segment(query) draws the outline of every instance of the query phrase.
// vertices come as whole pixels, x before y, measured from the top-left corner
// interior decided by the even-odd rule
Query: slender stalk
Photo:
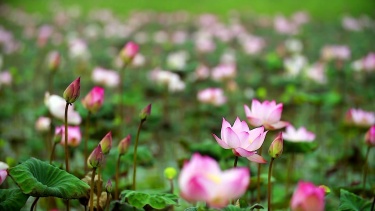
[[[85,126],[85,130],[84,147],[84,171],[87,172],[88,170],[87,162],[88,156],[88,145],[89,135],[90,119],[91,112],[89,110],[87,117]]]
[[[260,188],[260,174],[262,165],[260,164],[258,164],[257,180],[257,201],[259,204],[260,200],[260,195],[261,197]],[[262,155],[262,146],[261,146],[258,151],[260,156]]]
[[[170,184],[170,189],[171,187],[170,193],[173,194],[174,190],[174,188],[173,179],[171,179],[169,180]]]
[[[54,143],[52,149],[50,157],[50,162],[48,163],[52,164],[52,162],[54,159],[54,155],[57,143]]]
[[[288,193],[290,184],[290,181],[293,174],[293,168],[292,168],[294,165],[294,159],[295,157],[294,152],[289,158],[287,164],[287,172],[285,188],[285,192]]]
[[[271,181],[272,171],[272,167],[274,159],[275,158],[271,158],[271,161],[269,166],[268,179],[268,211],[271,211],[271,200],[272,192]]]
[[[94,198],[93,200],[94,186],[95,188],[94,180],[95,176],[96,168],[93,168],[92,171],[91,181],[90,186],[91,186],[90,193],[90,202],[89,207],[90,211],[93,211],[94,209],[93,204]]]
[[[120,161],[121,155],[119,155],[117,161],[116,169],[115,182],[115,200],[117,200],[119,195],[119,191],[118,187],[119,185],[119,181]]]
[[[31,209],[30,207],[30,211],[34,211],[34,208],[36,208],[36,205],[40,197],[36,197],[32,204]]]
[[[97,190],[97,195],[96,193],[97,197],[97,209],[99,209],[99,205],[101,193],[101,185],[100,181],[101,177],[101,167],[98,167],[98,175]]]
[[[133,165],[133,179],[132,190],[136,190],[136,172],[137,156],[137,150],[139,138],[140,132],[142,125],[145,120],[141,120],[140,124],[139,125],[137,133],[136,140],[134,148],[134,152]]]
[[[371,208],[371,209],[369,210],[374,211],[375,205],[375,195],[374,197]]]
[[[239,156],[235,156],[234,164],[234,168],[236,168],[237,167],[238,157]]]
[[[69,104],[67,101],[65,108],[65,119],[64,123],[65,125],[65,146],[64,144],[65,152],[65,156],[66,170],[69,174],[69,150],[67,141],[68,139],[68,108]],[[68,199],[67,201],[67,211],[71,210],[70,209],[70,204]]]
[[[367,170],[368,170],[367,166],[368,168],[367,164],[369,155],[370,147],[370,145],[367,149],[365,160],[364,167],[362,168],[364,168],[363,172],[364,170],[363,177],[363,190],[365,190],[366,184]]]
[[[106,205],[106,210],[109,211],[109,204],[110,198],[110,194],[108,191],[107,194],[106,204],[105,207]]]

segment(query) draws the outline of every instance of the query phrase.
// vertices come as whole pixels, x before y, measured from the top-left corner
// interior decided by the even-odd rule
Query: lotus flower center
[[[208,173],[207,175],[206,173],[206,178],[207,178],[217,184],[221,183],[221,178],[217,175],[212,174]]]

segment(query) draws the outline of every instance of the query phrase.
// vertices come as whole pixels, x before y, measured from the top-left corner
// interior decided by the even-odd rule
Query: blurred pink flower
[[[291,21],[290,21],[283,16],[276,16],[274,20],[274,28],[277,32],[281,34],[285,34],[294,35],[298,33],[299,29],[297,24]]]
[[[81,142],[81,138],[82,140],[80,128],[79,126],[68,126],[68,141],[67,139],[68,146],[77,147]],[[55,127],[55,134],[59,134],[61,131],[62,137],[60,144],[65,145],[65,126]]]
[[[69,54],[71,58],[76,59],[81,59],[85,60],[89,58],[90,57],[90,53],[88,48],[87,45],[86,41],[82,40],[84,39],[80,39],[74,38],[76,39],[71,39],[69,42]]]
[[[62,121],[64,121],[65,117],[65,112],[66,100],[63,98],[57,95],[49,95],[49,93],[46,93],[45,98],[45,104],[52,115],[54,117]],[[81,124],[81,117],[78,112],[77,113],[74,109],[74,105],[70,105],[68,108],[68,124],[77,125]]]
[[[186,85],[185,85],[184,81],[182,81],[179,75],[175,73],[168,71],[157,69],[155,69],[151,71],[149,75],[150,80],[151,80],[162,86],[167,86],[169,91],[171,92],[175,92],[182,91],[184,90]]]
[[[7,177],[8,173],[7,174],[7,169],[10,167],[5,163],[0,161],[0,185],[4,182]]]
[[[369,54],[365,56],[362,60],[363,69],[366,71],[370,72],[371,71],[375,71],[375,54],[374,52],[370,52]]]
[[[0,88],[3,85],[7,85],[7,86],[11,85],[13,79],[11,73],[8,71],[2,71],[4,72],[0,72]]]
[[[372,126],[371,126],[369,130],[367,132],[365,136],[365,142],[368,146],[375,147],[375,125],[374,125]]]
[[[120,52],[120,56],[124,62],[126,64],[130,63],[139,51],[139,47],[136,43],[132,42],[127,42]]]
[[[283,104],[282,103],[276,104],[276,102],[274,101],[265,101],[262,103],[255,99],[252,100],[251,111],[250,108],[246,105],[244,105],[246,116],[251,125],[255,127],[258,127],[263,125],[266,129],[273,130],[279,129],[284,127],[288,125],[289,123],[284,121],[280,121],[281,116],[283,108]]]
[[[306,73],[307,77],[316,82],[317,83],[321,84],[325,84],[327,81],[326,75],[325,72],[325,65],[322,63],[315,63],[306,69]]]
[[[99,67],[97,67],[93,70],[92,75],[92,79],[94,83],[108,87],[115,87],[119,85],[120,79],[118,72],[111,70],[106,69]]]
[[[236,75],[236,65],[234,64],[220,64],[212,69],[212,71],[211,75],[213,80],[217,81],[221,81],[234,78]]]
[[[241,38],[241,41],[240,41],[245,53],[249,54],[250,55],[255,55],[261,52],[264,48],[266,44],[264,39],[260,37],[252,36],[248,36]]]
[[[59,52],[57,51],[53,51],[49,52],[49,53],[47,57],[47,61],[48,69],[51,71],[55,71],[59,68],[61,60],[61,56]]]
[[[42,25],[39,29],[38,36],[38,40],[37,42],[39,47],[44,47],[47,43],[48,40],[51,36],[53,32],[53,27],[50,25]]]
[[[220,88],[209,88],[199,91],[197,97],[200,102],[210,104],[217,106],[224,105],[222,104],[226,103],[227,99],[224,94],[223,90]]]
[[[346,114],[346,122],[357,126],[365,127],[369,127],[374,124],[375,124],[375,113],[373,112],[363,111],[365,110],[351,108]]]
[[[246,157],[251,161],[259,163],[266,163],[266,160],[264,158],[257,154],[256,150],[258,150],[262,145],[264,141],[267,131],[265,132],[263,127],[256,128],[250,131],[246,122],[241,120],[237,117],[232,127],[223,117],[221,132],[221,139],[214,134],[213,135],[219,145],[225,149],[232,149],[233,153],[237,156]]]
[[[344,16],[342,20],[342,25],[345,30],[352,31],[361,31],[363,27],[360,21],[361,20],[358,20],[352,17],[348,16]]]
[[[51,123],[51,119],[48,117],[47,117],[41,116],[43,117],[39,117],[36,122],[35,126],[36,130],[41,132],[45,132],[50,130]]]
[[[84,98],[82,101],[83,106],[88,110],[93,113],[95,113],[102,107],[104,100],[104,90],[102,87],[96,86],[91,89],[91,90]]]
[[[231,200],[241,197],[246,191],[250,181],[250,174],[248,169],[239,167],[224,171],[221,171],[217,161],[209,157],[198,155],[200,154],[194,154],[189,162],[186,162],[181,171],[178,182],[179,184],[181,197],[190,202],[194,203],[199,201],[203,201],[213,208],[222,208],[228,205]]]
[[[350,58],[351,54],[351,52],[348,46],[342,45],[326,45],[328,46],[324,46],[321,51],[321,56],[323,60],[328,61],[335,59],[340,60],[347,60]]]
[[[283,132],[283,139],[287,141],[296,142],[312,142],[315,138],[315,134],[309,131],[307,131],[305,127],[301,127],[297,129],[292,126],[293,125],[288,125],[286,128],[286,132]]]
[[[300,181],[292,197],[290,205],[291,211],[324,211],[325,203],[325,198],[324,200],[325,192],[323,188],[314,186],[314,184],[307,182]]]
[[[196,68],[195,73],[195,78],[199,80],[207,79],[209,76],[210,75],[210,71],[208,67],[203,64],[201,64]]]

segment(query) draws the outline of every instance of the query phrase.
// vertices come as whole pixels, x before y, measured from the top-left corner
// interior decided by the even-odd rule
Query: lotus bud
[[[171,167],[168,167],[164,170],[164,174],[166,178],[170,180],[174,179],[177,174],[177,172],[175,168]]]
[[[367,132],[365,136],[365,143],[370,147],[375,147],[375,125],[373,125]]]
[[[109,179],[107,182],[105,188],[107,193],[108,191],[108,193],[112,192],[112,188],[113,189],[111,180]]]
[[[123,61],[125,65],[129,64],[133,59],[138,52],[139,48],[139,47],[136,43],[132,42],[128,42],[122,49],[120,53],[120,57]]]
[[[7,177],[8,173],[7,170],[3,169],[5,170],[0,170],[0,185],[4,182]]]
[[[123,138],[120,142],[118,146],[119,155],[122,156],[120,155],[124,155],[130,145],[131,139],[131,135],[126,136],[124,139]]]
[[[85,96],[85,97],[82,101],[83,106],[92,113],[96,113],[102,106],[104,101],[104,90],[102,87],[96,86]]]
[[[50,118],[42,116],[43,117],[39,117],[36,122],[35,127],[37,131],[41,132],[45,132],[50,130],[51,120]]]
[[[101,145],[102,153],[106,155],[107,154],[109,153],[112,146],[112,134],[111,132],[112,131],[108,132],[105,136],[100,142],[99,144]]]
[[[79,96],[80,94],[80,77],[79,77],[73,81],[66,89],[63,94],[63,96],[67,103],[74,103]]]
[[[48,69],[53,72],[54,72],[58,69],[60,65],[61,57],[60,53],[56,51],[51,52],[48,56]]]
[[[282,154],[283,150],[283,141],[282,134],[281,131],[271,144],[270,148],[269,149],[269,154],[272,158],[276,158],[280,156]]]
[[[53,142],[57,144],[58,143],[62,141],[63,131],[64,131],[62,127],[56,127],[55,129],[55,133],[53,138]]]
[[[103,157],[102,149],[100,145],[100,143],[92,152],[88,158],[87,163],[90,168],[96,168],[101,166],[104,156]]]
[[[150,104],[142,110],[139,116],[141,120],[141,121],[145,121],[150,114],[151,112],[151,104]]]

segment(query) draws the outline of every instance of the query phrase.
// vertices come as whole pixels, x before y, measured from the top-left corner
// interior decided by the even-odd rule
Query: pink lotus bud
[[[141,120],[141,121],[145,121],[150,114],[151,112],[151,104],[150,104],[142,110],[139,116]]]
[[[90,168],[95,168],[100,167],[104,158],[102,151],[102,148],[99,144],[93,151],[88,158],[87,163]]]
[[[60,53],[56,51],[52,51],[48,56],[48,69],[53,72],[57,70],[58,69],[60,65],[61,57]]]
[[[108,193],[112,192],[113,187],[112,189],[112,183],[110,179],[107,181],[105,188],[107,193],[108,191]]]
[[[282,154],[283,150],[283,141],[282,134],[281,131],[271,144],[270,148],[269,149],[269,154],[272,158],[276,158],[280,156]]]
[[[81,142],[82,137],[81,133],[80,128],[79,126],[68,126],[68,141],[67,139],[68,146],[77,147]],[[60,137],[61,137],[60,141],[61,145],[65,145],[65,127],[63,126],[59,126],[61,127],[56,127],[55,132],[55,139],[59,139],[57,138]],[[61,132],[61,136],[60,135]],[[54,140],[56,141],[58,140]]]
[[[375,147],[375,125],[373,125],[367,132],[365,136],[365,142],[368,146],[373,147]]]
[[[106,155],[107,154],[109,153],[112,146],[112,134],[110,130],[109,134],[108,132],[105,137],[101,140],[99,144],[100,144],[102,149],[102,153]]]
[[[47,117],[39,117],[37,121],[36,122],[35,127],[37,131],[44,132],[49,131],[51,123],[51,119]]]
[[[63,126],[59,127],[56,127],[55,129],[55,133],[53,138],[53,142],[56,143],[62,142],[63,133],[63,129],[61,129],[65,127]],[[69,145],[69,142],[68,143]]]
[[[125,64],[129,64],[133,59],[138,52],[139,48],[139,47],[136,43],[132,42],[128,42],[123,48],[120,53],[120,57],[121,57]]]
[[[92,113],[96,113],[101,107],[103,105],[104,97],[104,90],[102,87],[96,86],[85,96],[85,97],[82,101],[83,106]]]
[[[8,173],[7,174],[7,170],[0,170],[0,185],[4,182],[7,177]]]
[[[63,94],[63,96],[67,103],[74,103],[79,96],[80,94],[80,77],[79,77],[73,81],[66,89]]]
[[[120,154],[120,156],[125,154],[127,150],[130,145],[131,139],[131,135],[126,136],[124,139],[123,138],[120,142],[118,146],[119,156]]]
[[[324,199],[325,193],[325,192],[324,188],[314,186],[314,184],[307,182],[300,181],[292,197],[290,207],[291,207],[291,211],[324,211],[325,203]]]

